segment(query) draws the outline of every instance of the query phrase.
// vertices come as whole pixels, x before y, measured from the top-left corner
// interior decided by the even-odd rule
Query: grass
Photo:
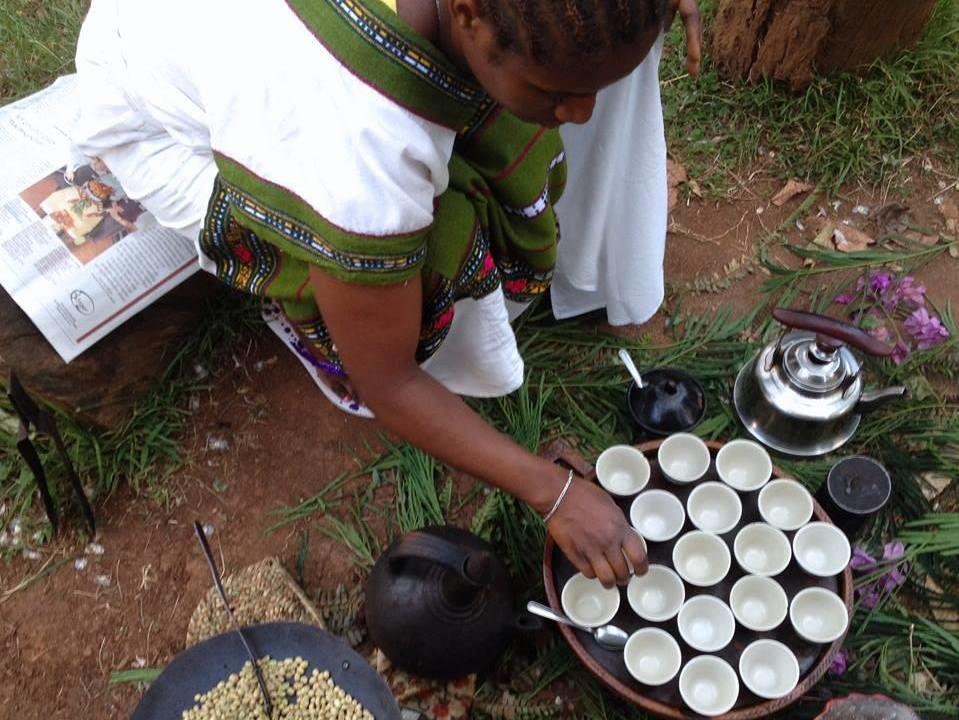
[[[326,515],[342,498],[341,490],[344,484],[350,480],[355,479],[356,475],[342,473],[324,487],[316,494],[291,507],[283,507],[271,513],[277,520],[264,531],[267,535],[279,529],[318,513]]]
[[[163,668],[135,668],[124,670],[116,670],[111,673],[110,680],[110,684],[141,684],[148,685],[157,679],[162,672]]]
[[[82,482],[95,499],[109,497],[123,482],[163,503],[171,503],[173,488],[169,480],[182,460],[181,437],[191,418],[185,404],[190,395],[208,389],[209,376],[196,373],[197,358],[203,358],[207,366],[214,367],[239,338],[248,338],[258,314],[252,304],[232,293],[220,293],[209,301],[203,318],[192,337],[172,357],[167,369],[152,391],[138,402],[126,424],[116,429],[105,431],[87,428],[61,412],[54,410],[72,462]],[[15,451],[15,438],[18,425],[4,396],[0,401],[0,504],[6,508],[0,515],[0,532],[6,532],[14,519],[19,523],[21,536],[33,544],[47,540],[48,525],[35,504],[33,476]],[[42,441],[36,444],[51,483],[51,493],[59,504],[68,496],[66,487],[55,482],[65,475],[51,443]],[[15,541],[0,552],[17,549]]]
[[[441,490],[437,491],[437,477],[439,469],[434,459],[417,448],[403,444],[392,450],[399,456],[394,480],[396,487],[396,514],[397,526],[402,533],[433,525],[444,525],[452,497],[452,479],[448,479]]]
[[[54,2],[39,0],[0,0],[0,104],[20,98],[51,82],[58,76],[72,71],[77,37],[80,25],[89,5],[89,0],[58,0]]]
[[[892,59],[877,61],[860,77],[846,76],[816,80],[804,93],[792,95],[766,80],[750,86],[721,79],[707,55],[700,80],[685,78],[685,58],[678,28],[674,29],[663,63],[665,119],[670,146],[675,155],[689,166],[690,176],[715,192],[724,193],[738,185],[734,176],[762,165],[781,177],[805,177],[821,183],[832,193],[848,182],[881,187],[900,182],[918,163],[905,167],[907,160],[923,154],[935,156],[951,174],[959,173],[959,162],[954,147],[959,131],[959,95],[956,91],[955,69],[959,64],[959,5],[953,0],[940,0],[925,36],[917,47]],[[717,0],[699,0],[708,28]]]
[[[374,466],[370,474],[370,481],[353,495],[353,502],[345,519],[332,515],[325,516],[317,525],[322,534],[337,541],[349,551],[355,564],[362,570],[368,572],[393,536],[393,526],[383,510],[377,507],[373,500],[374,496],[378,489],[388,481],[383,475],[379,467]],[[376,515],[380,515],[386,531],[379,534],[371,523],[377,521]],[[380,540],[381,536],[385,536],[385,543]]]

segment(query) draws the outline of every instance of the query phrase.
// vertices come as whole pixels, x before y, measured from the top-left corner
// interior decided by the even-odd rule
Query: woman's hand
[[[383,427],[435,457],[517,497],[543,515],[548,513],[566,485],[568,474],[557,465],[526,450],[490,426],[465,403],[421,370],[415,362],[415,351],[419,335],[422,303],[422,284],[419,279],[402,284],[386,286],[361,286],[345,283],[315,268],[311,273],[311,283],[325,321],[355,388]],[[630,564],[636,573],[645,573],[647,566],[643,542],[628,523],[622,511],[602,489],[583,480],[575,480],[549,524],[549,531],[567,556],[588,577],[597,577],[608,586],[629,581]]]
[[[687,70],[692,77],[699,77],[701,65],[703,33],[703,26],[697,0],[668,0],[666,21],[664,26],[667,31],[672,25],[677,12],[682,19],[686,36],[687,48]]]
[[[607,493],[597,486],[577,478],[548,526],[548,530],[565,555],[586,577],[597,578],[607,587],[627,583],[632,573],[644,575],[648,568],[645,544],[628,522],[624,514]]]

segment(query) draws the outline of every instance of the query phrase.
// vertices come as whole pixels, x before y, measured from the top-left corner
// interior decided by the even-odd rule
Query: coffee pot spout
[[[860,413],[866,413],[874,410],[891,401],[903,399],[907,396],[907,389],[903,386],[894,386],[880,390],[863,392],[856,406],[856,412]]]

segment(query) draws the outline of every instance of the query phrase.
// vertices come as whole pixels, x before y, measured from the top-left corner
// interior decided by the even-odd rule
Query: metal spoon
[[[611,650],[620,650],[624,648],[629,637],[625,631],[613,625],[608,625],[596,628],[585,627],[574,622],[564,615],[555,612],[550,608],[540,603],[530,600],[527,604],[527,610],[531,613],[569,626],[590,633],[599,644]]]
[[[618,352],[619,358],[627,369],[634,380],[638,388],[642,389],[644,386],[641,376],[632,358],[626,349],[621,348]]]

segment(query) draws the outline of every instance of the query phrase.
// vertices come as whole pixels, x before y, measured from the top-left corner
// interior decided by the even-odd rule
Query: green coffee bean
[[[210,692],[194,696],[195,706],[182,714],[182,720],[234,720],[241,718],[252,720],[373,720],[373,716],[348,694],[332,682],[328,671],[309,670],[309,663],[300,657],[278,661],[266,656],[260,662],[260,667],[274,706],[272,719],[266,716],[252,664],[248,662],[239,672],[218,683]]]

